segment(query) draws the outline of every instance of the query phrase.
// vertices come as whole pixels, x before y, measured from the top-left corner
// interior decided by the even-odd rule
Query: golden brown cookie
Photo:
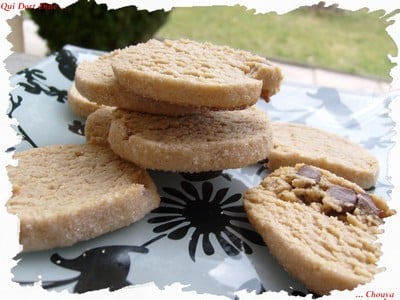
[[[115,108],[109,107],[103,107],[90,114],[87,118],[85,125],[85,133],[86,143],[91,144],[105,146],[109,147],[108,139],[109,127],[110,129],[112,118],[112,113]]]
[[[293,166],[298,163],[304,163],[314,165],[328,170],[357,184],[366,189],[373,187],[377,180],[379,173],[379,162],[375,157],[360,145],[336,134],[310,126],[306,125],[290,123],[274,122],[272,126],[274,134],[274,145],[268,158],[267,166],[270,172],[282,166]]]
[[[160,41],[153,39],[146,42],[125,48],[115,55],[112,62],[112,67],[116,78],[121,85],[139,95],[175,104],[224,109],[238,109],[253,105],[261,97],[267,100],[279,91],[281,81],[283,77],[279,68],[273,65],[266,58],[241,50],[236,50],[226,46],[220,46],[209,43],[201,43],[185,39]]]
[[[85,145],[57,145],[23,151],[15,154],[18,163],[18,167],[8,167],[9,175],[12,186],[12,196],[7,203],[8,212],[18,215],[20,223],[20,242],[23,247],[23,251],[31,251],[68,246],[80,241],[87,240],[128,225],[142,218],[146,214],[159,205],[160,199],[155,185],[146,171],[129,162],[122,160],[108,148],[99,146],[83,144]]]
[[[72,111],[72,112],[81,117],[85,118],[90,114],[101,107],[105,107],[94,102],[88,100],[86,97],[82,96],[76,88],[75,84],[73,83],[68,91],[67,98],[68,96],[68,102],[69,106]]]
[[[116,50],[109,53],[102,55],[93,61],[84,61],[79,64],[76,70],[75,77],[75,85],[80,94],[81,94],[92,102],[109,106],[113,106],[133,111],[142,112],[160,115],[168,115],[177,116],[191,114],[201,112],[203,109],[195,107],[171,104],[141,96],[136,93],[135,89],[127,89],[119,84],[115,77],[111,67],[111,63],[114,57],[119,54],[120,50]]]
[[[187,172],[199,172],[243,167],[257,162],[267,156],[272,146],[272,133],[269,120],[266,113],[254,107],[245,110],[233,111],[213,111],[188,116],[176,117],[159,116],[129,112],[117,109],[114,113],[109,132],[108,140],[112,150],[120,156],[145,168],[168,171]]]

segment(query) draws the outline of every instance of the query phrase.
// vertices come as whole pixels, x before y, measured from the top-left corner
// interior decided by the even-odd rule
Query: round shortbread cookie
[[[93,61],[82,61],[77,67],[75,75],[75,83],[78,91],[88,99],[93,102],[109,106],[114,106],[128,110],[153,114],[177,116],[198,113],[205,109],[184,105],[177,105],[140,96],[133,90],[127,89],[119,84],[114,75],[111,65],[111,61],[121,50],[116,50],[109,53],[102,55]]]
[[[268,155],[272,144],[272,133],[269,120],[266,113],[254,107],[245,110],[233,111],[213,111],[189,116],[177,117],[158,116],[128,112],[118,109],[114,111],[108,138],[111,149],[122,157],[135,163],[145,168],[168,171],[187,172],[192,173],[242,167],[259,161]]]
[[[85,133],[86,143],[91,144],[105,146],[109,147],[108,138],[109,128],[111,124],[112,118],[112,113],[115,108],[109,107],[103,107],[90,114],[87,119],[85,123]]]
[[[84,145],[55,145],[23,151],[15,154],[15,158],[18,159],[18,167],[8,167],[10,180],[13,186],[12,196],[7,203],[8,212],[18,215],[20,223],[20,242],[23,247],[23,251],[33,251],[68,246],[80,241],[87,240],[128,225],[142,218],[146,214],[159,205],[160,199],[155,185],[146,171],[129,162],[124,161],[108,148],[99,146],[83,144]]]
[[[393,215],[395,211],[389,209],[385,201],[377,196],[367,193],[359,186],[326,170],[312,166],[302,164],[298,164],[294,167],[281,167],[263,179],[259,186],[248,190],[244,193],[244,207],[250,222],[262,237],[271,253],[292,276],[302,282],[312,291],[323,296],[333,290],[353,289],[358,285],[371,281],[376,273],[382,271],[377,264],[381,254],[381,245],[375,241],[382,230],[380,226],[383,222],[383,218]]]
[[[72,111],[72,112],[81,117],[85,118],[90,114],[98,109],[103,106],[96,103],[88,100],[86,97],[82,96],[76,88],[75,84],[73,83],[68,91],[67,97],[69,106]]]
[[[219,46],[208,43],[201,43],[183,39],[174,41],[170,40],[159,41],[153,39],[146,42],[122,49],[113,59],[112,66],[115,75],[120,84],[143,96],[165,101],[172,103],[226,109],[237,109],[253,105],[261,97],[267,100],[278,91],[283,77],[279,68],[273,65],[265,58],[246,51],[233,49],[227,46]]]
[[[267,166],[270,172],[282,166],[293,166],[298,163],[304,163],[314,165],[328,170],[357,184],[366,189],[373,187],[377,180],[379,172],[379,162],[374,156],[361,146],[347,139],[336,134],[332,133],[306,125],[298,124],[273,122],[272,126],[274,134],[274,145],[268,157]]]

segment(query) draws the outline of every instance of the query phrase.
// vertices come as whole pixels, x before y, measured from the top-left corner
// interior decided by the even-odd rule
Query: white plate
[[[177,282],[185,286],[184,290],[236,298],[234,294],[241,290],[260,294],[266,291],[286,291],[291,295],[304,295],[309,293],[304,286],[289,276],[270,254],[248,222],[242,206],[241,193],[249,187],[257,185],[266,174],[263,163],[245,168],[193,175],[150,172],[158,187],[162,198],[161,206],[137,223],[117,231],[71,247],[27,254],[17,254],[13,280],[22,284],[32,284],[40,281],[45,289],[69,290],[72,294],[107,288],[114,290],[127,285],[139,285],[152,282],[161,289]],[[258,106],[266,110],[273,121],[284,121],[308,124],[343,135],[364,146],[380,159],[381,169],[379,180],[374,192],[389,200],[392,187],[387,178],[387,159],[393,133],[394,122],[389,118],[388,105],[392,99],[381,95],[355,94],[324,87],[306,86],[284,82],[280,92],[268,103],[259,100]],[[77,63],[85,59],[94,59],[99,52],[67,45],[60,51],[48,57],[38,64],[13,76],[11,80],[14,87],[10,94],[10,105],[9,116],[17,118],[19,125],[17,131],[24,140],[16,147],[16,151],[53,144],[85,143],[83,134],[85,120],[73,114],[69,109],[67,101],[67,91],[71,84]]]

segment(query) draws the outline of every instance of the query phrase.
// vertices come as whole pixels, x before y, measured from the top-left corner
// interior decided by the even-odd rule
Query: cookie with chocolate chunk
[[[382,232],[380,226],[386,217],[392,216],[396,212],[391,210],[385,201],[376,195],[369,194],[356,184],[323,169],[313,166],[298,163],[295,167],[282,167],[276,170],[263,179],[259,186],[246,191],[244,195],[244,207],[251,223],[263,238],[271,253],[289,273],[303,283],[312,291],[317,294],[324,295],[335,289],[342,290],[355,288],[357,285],[366,283],[372,280],[375,274],[381,271],[377,264],[381,254],[380,244],[376,242],[377,235]]]
[[[307,125],[278,122],[272,124],[274,136],[274,145],[268,158],[267,168],[272,171],[282,166],[293,166],[298,163],[304,163],[314,165],[326,169],[359,185],[365,189],[373,187],[377,180],[379,172],[379,162],[373,155],[357,143],[336,134]]]

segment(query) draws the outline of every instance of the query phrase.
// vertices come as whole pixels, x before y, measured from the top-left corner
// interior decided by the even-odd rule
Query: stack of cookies
[[[259,161],[268,156],[272,147],[272,129],[267,114],[253,106],[262,97],[268,101],[270,97],[279,91],[282,75],[280,69],[270,64],[265,58],[247,52],[226,47],[186,40],[165,41],[151,40],[144,43],[111,52],[100,57],[94,61],[81,63],[76,70],[74,89],[78,95],[97,105],[107,106],[89,117],[86,126],[86,136],[89,143],[105,143],[119,156],[144,168],[178,172],[200,172],[242,167]]]
[[[83,62],[77,67],[75,81],[68,93],[68,102],[74,113],[87,118],[85,132],[88,143],[81,145],[55,145],[23,151],[14,155],[19,161],[18,167],[9,167],[9,173],[14,193],[7,203],[8,211],[19,216],[20,223],[20,242],[23,246],[23,251],[33,251],[68,246],[120,228],[138,220],[153,209],[159,206],[160,200],[156,187],[146,169],[155,169],[167,171],[198,172],[242,167],[265,158],[272,148],[272,130],[270,122],[266,114],[253,106],[261,96],[267,100],[279,90],[282,77],[279,68],[272,66],[265,58],[227,47],[203,44],[188,40],[164,41],[151,40],[145,43],[108,53],[91,62]]]

